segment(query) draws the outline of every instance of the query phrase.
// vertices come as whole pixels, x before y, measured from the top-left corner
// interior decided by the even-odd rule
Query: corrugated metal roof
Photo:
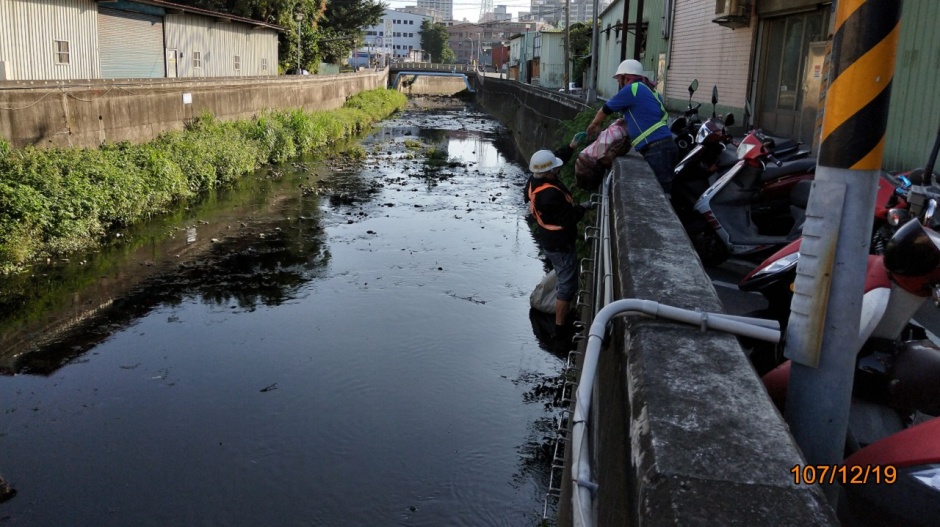
[[[255,26],[272,29],[281,32],[285,32],[287,28],[273,24],[248,18],[225,13],[217,12],[199,8],[177,4],[161,0],[131,0],[135,3],[158,6],[168,9],[177,10],[181,12],[190,13],[213,17],[223,20],[230,21],[239,22]]]

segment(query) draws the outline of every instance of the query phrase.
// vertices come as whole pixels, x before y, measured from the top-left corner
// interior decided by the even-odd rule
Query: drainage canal
[[[0,523],[7,525],[539,525],[558,413],[552,390],[564,360],[541,346],[536,334],[553,322],[530,316],[527,296],[544,271],[525,219],[520,189],[525,179],[507,131],[487,115],[455,101],[428,109],[415,100],[406,112],[388,121],[360,144],[365,158],[327,161],[299,160],[264,171],[177,213],[115,236],[118,242],[102,251],[51,264],[3,284],[0,340],[0,475],[17,494],[0,505]]]

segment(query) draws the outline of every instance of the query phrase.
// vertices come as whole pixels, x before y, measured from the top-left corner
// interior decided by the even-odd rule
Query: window
[[[197,51],[194,51],[192,55],[192,66],[194,69],[198,69],[202,67],[201,52]]]
[[[237,56],[234,56],[234,69],[235,71],[239,71],[241,67],[241,61],[240,56],[235,55]]]
[[[54,41],[55,45],[55,53],[56,57],[55,62],[57,64],[61,64],[66,65],[70,64],[69,41],[56,40]]]
[[[267,71],[267,58],[262,58],[261,61],[261,70],[263,71]]]

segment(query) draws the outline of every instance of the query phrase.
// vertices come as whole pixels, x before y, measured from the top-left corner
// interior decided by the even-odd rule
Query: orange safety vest
[[[536,209],[535,202],[536,194],[547,188],[555,188],[561,192],[569,203],[573,203],[572,196],[556,185],[555,185],[550,182],[545,182],[536,187],[530,186],[528,191],[529,205],[529,209],[531,213],[541,227],[547,230],[554,231],[562,230],[565,227],[547,224],[542,220],[540,212]]]

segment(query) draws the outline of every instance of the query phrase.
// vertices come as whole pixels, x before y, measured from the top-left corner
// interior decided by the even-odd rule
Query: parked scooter
[[[937,178],[933,171],[940,147],[940,131],[938,131],[925,167],[894,175],[882,171],[879,182],[873,219],[872,238],[869,249],[871,255],[883,254],[888,241],[900,227],[913,218],[929,215],[932,219],[935,213],[929,212],[932,194],[938,190],[931,187]],[[773,318],[785,328],[789,317],[792,289],[796,274],[796,267],[799,259],[800,237],[769,257],[742,279],[738,285],[740,290],[760,292],[768,301],[768,309],[750,314],[759,318]]]
[[[739,160],[733,148],[736,146],[726,128],[734,124],[733,113],[724,118],[716,113],[718,98],[717,85],[713,88],[711,100],[713,107],[712,115],[698,129],[694,139],[694,146],[681,159],[674,169],[674,176],[671,188],[671,204],[683,225],[692,225],[699,217],[694,210],[694,206],[698,199],[713,183],[712,176],[718,172],[723,172],[733,166]]]
[[[687,108],[682,116],[676,119],[670,127],[672,133],[678,149],[680,158],[685,156],[693,147],[695,138],[701,123],[698,113],[701,103],[697,103],[695,107],[692,106],[692,97],[694,93],[698,88],[698,82],[695,78],[688,88],[689,94],[689,100]]]
[[[743,255],[759,253],[787,244],[800,237],[812,179],[815,174],[816,160],[802,159],[784,164],[774,157],[774,140],[753,129],[741,142],[737,150],[739,161],[709,187],[696,201],[694,209],[705,222],[685,223],[691,240],[704,265],[711,266],[720,264],[732,254]],[[768,163],[777,165],[769,168]]]
[[[843,462],[842,467],[851,478],[848,485],[843,485],[843,495],[839,502],[839,516],[843,524],[849,527],[879,527],[889,525],[901,525],[915,527],[936,526],[940,512],[940,418],[935,418],[891,435],[851,454]],[[873,477],[871,472],[874,467],[881,473]]]
[[[848,506],[841,512],[856,525],[935,525],[940,504],[940,446],[936,418],[923,428],[908,428],[914,423],[940,414],[940,347],[928,340],[923,329],[910,323],[911,318],[930,297],[940,301],[940,235],[920,223],[935,224],[932,213],[904,224],[890,240],[883,255],[870,255],[861,313],[859,341],[865,343],[858,349],[852,402],[849,417],[845,467],[875,465],[892,471],[890,485],[902,479],[908,491],[900,495],[872,487],[844,485]],[[785,405],[790,366],[788,361],[761,377],[771,397],[780,408]],[[930,438],[916,456],[903,450],[924,437]],[[936,206],[940,193],[930,191],[929,200]],[[862,514],[852,506],[861,502],[866,504]],[[907,499],[912,491],[918,497],[914,500]],[[856,483],[867,481],[860,476]]]

